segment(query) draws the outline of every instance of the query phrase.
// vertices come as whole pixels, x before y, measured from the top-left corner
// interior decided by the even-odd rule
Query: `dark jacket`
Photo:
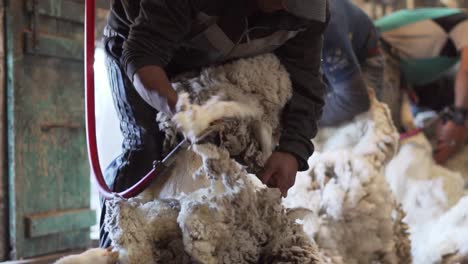
[[[317,129],[316,122],[320,117],[323,104],[324,85],[321,79],[320,62],[322,43],[322,34],[326,26],[326,21],[317,21],[301,19],[284,11],[267,14],[259,12],[251,13],[253,0],[114,0],[107,24],[117,32],[123,40],[120,62],[131,81],[135,72],[142,67],[148,65],[157,65],[165,68],[169,76],[206,66],[221,63],[238,58],[252,56],[267,52],[274,52],[289,72],[293,85],[293,96],[284,111],[283,125],[284,129],[277,150],[294,154],[298,159],[301,171],[307,169],[307,160],[314,150],[310,139],[315,136]]]

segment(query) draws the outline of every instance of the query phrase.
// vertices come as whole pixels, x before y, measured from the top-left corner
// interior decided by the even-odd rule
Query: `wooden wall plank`
[[[85,248],[90,244],[89,229],[85,228],[65,232],[34,237],[27,237],[27,219],[32,215],[84,208],[89,208],[90,191],[89,168],[87,159],[84,117],[84,68],[83,61],[78,59],[78,49],[83,50],[83,24],[42,14],[38,19],[32,20],[25,5],[27,1],[7,0],[6,10],[7,32],[7,121],[8,155],[9,222],[11,253],[11,259],[28,258],[71,249]],[[47,54],[25,53],[24,32],[32,32],[31,21],[38,21],[35,27],[39,37],[49,36],[68,40],[54,44],[55,48],[49,47]],[[65,51],[72,52],[73,56],[62,56]],[[69,0],[49,0],[53,1],[71,1]]]
[[[96,212],[87,208],[85,209],[71,210],[47,213],[35,214],[26,217],[26,232],[28,237],[37,237],[64,232],[88,228],[95,224]]]
[[[14,89],[17,72],[15,59],[21,56],[21,52],[13,45],[21,40],[22,36],[18,36],[15,32],[17,30],[22,30],[23,24],[23,20],[16,8],[21,8],[21,1],[7,0],[5,7],[6,23],[5,27],[6,61],[6,95],[7,104],[6,108],[7,124],[7,130],[6,134],[7,140],[8,172],[8,190],[9,214],[8,212],[9,233],[11,252],[9,252],[9,259],[16,259],[17,252],[22,250],[22,237],[17,235],[17,223],[18,215],[22,214],[21,209],[16,209],[18,202],[16,198],[16,186],[15,182],[16,178],[15,171],[15,166],[12,166],[15,160],[14,137],[14,130],[13,128],[15,124],[14,119]]]
[[[59,19],[81,23],[84,23],[84,5],[85,4],[69,0],[28,0],[26,7],[28,12],[31,13],[35,10],[40,14],[38,15],[48,16]],[[37,6],[35,6],[34,1],[37,1]]]
[[[4,11],[3,0],[0,3],[0,75],[0,118],[1,122],[0,131],[0,198],[0,261],[7,260],[8,236],[7,220],[8,218],[8,203],[7,199],[8,195],[7,184],[6,163],[5,142],[6,120],[5,111],[5,97],[6,93],[5,88],[5,66],[4,39]]]
[[[44,34],[40,34],[37,36],[36,45],[35,45],[32,32],[25,32],[25,49],[27,53],[35,55],[49,56],[61,58],[66,59],[72,59],[82,61],[84,60],[84,56],[83,45],[79,42],[75,40],[67,38]]]

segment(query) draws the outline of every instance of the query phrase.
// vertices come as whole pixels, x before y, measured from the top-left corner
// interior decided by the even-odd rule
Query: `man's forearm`
[[[158,66],[146,66],[136,71],[134,78],[134,85],[137,91],[144,100],[153,107],[158,110],[169,114],[174,113],[178,97],[170,82],[164,69]]]
[[[460,69],[457,74],[455,84],[455,106],[457,107],[464,108],[468,108],[468,69],[462,69],[460,66]]]
[[[466,47],[462,49],[462,53],[460,62],[460,66],[456,76],[455,85],[455,106],[457,107],[464,108],[468,108],[468,47]]]

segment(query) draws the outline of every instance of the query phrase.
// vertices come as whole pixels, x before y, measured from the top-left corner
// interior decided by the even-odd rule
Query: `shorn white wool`
[[[390,113],[385,105],[373,100],[370,112],[359,117],[353,122],[340,128],[321,132],[318,136],[316,144],[321,153],[317,153],[309,160],[310,170],[297,176],[296,183],[284,201],[284,205],[291,209],[291,217],[297,218],[308,235],[316,241],[320,250],[325,256],[328,263],[411,263],[410,248],[406,225],[402,222],[403,212],[394,199],[383,173],[384,166],[394,155],[398,145],[398,135],[391,120]]]
[[[260,116],[260,110],[253,108],[248,105],[241,102],[227,102],[219,101],[219,98],[213,98],[204,104],[202,105],[196,105],[190,104],[190,100],[188,94],[182,94],[179,99],[178,108],[186,108],[174,117],[175,122],[179,125],[182,130],[187,132],[186,136],[195,141],[198,136],[215,121],[225,118],[247,118],[245,117],[255,118]]]
[[[176,167],[165,177],[157,180],[151,188],[138,197],[127,200],[116,198],[109,201],[106,219],[107,227],[115,249],[120,253],[120,263],[314,263],[322,263],[316,245],[304,233],[301,227],[289,219],[282,204],[279,191],[260,187],[247,173],[246,168],[230,157],[235,156],[237,160],[251,169],[261,166],[265,156],[271,153],[279,127],[280,112],[291,94],[291,84],[286,71],[274,55],[265,55],[202,71],[197,77],[183,79],[176,86],[179,92],[186,92],[179,104],[180,111],[171,122],[167,117],[159,116],[161,127],[167,133],[166,148],[174,144],[174,126],[178,125],[185,135],[196,141],[199,135],[218,119],[228,118],[221,123],[221,128],[218,132],[220,146],[209,143],[198,144],[178,156]],[[268,135],[264,139],[258,135]],[[211,109],[217,109],[216,114]]]
[[[462,263],[460,264],[468,263],[468,196],[463,198],[453,207],[449,211],[437,218],[422,225],[416,225],[411,227],[411,236],[414,246],[413,251],[414,263],[418,264],[433,263]]]
[[[407,213],[405,220],[410,226],[414,264],[439,263],[465,263],[468,259],[468,197],[462,198],[464,194],[464,181],[460,174],[437,165],[432,158],[432,149],[430,144],[423,134],[419,134],[403,141],[399,153],[389,164],[386,171],[386,177],[393,191]]]
[[[401,147],[397,156],[388,165],[386,171],[386,177],[398,201],[403,204],[403,208],[407,213],[406,222],[412,226],[420,225],[439,217],[458,202],[463,195],[464,189],[464,180],[460,174],[449,170],[436,164],[432,157],[432,148],[429,142],[424,135],[421,133],[401,142]]]

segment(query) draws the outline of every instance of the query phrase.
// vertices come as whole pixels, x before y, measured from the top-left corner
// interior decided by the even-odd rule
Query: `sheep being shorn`
[[[284,204],[291,209],[291,216],[297,218],[308,235],[316,241],[321,252],[325,254],[328,263],[411,263],[410,244],[406,226],[402,221],[404,213],[396,202],[385,180],[383,172],[384,166],[395,154],[398,144],[398,135],[392,123],[389,110],[385,105],[373,100],[370,112],[356,118],[354,122],[339,129],[334,133],[329,132],[328,139],[318,143],[321,153],[317,153],[309,160],[310,170],[297,176],[296,184],[289,192]],[[328,138],[322,134],[318,136],[318,141]]]
[[[306,236],[301,227],[288,218],[282,205],[279,191],[262,187],[245,170],[256,172],[271,152],[279,134],[280,113],[291,95],[291,84],[287,73],[274,55],[265,55],[254,58],[241,60],[222,66],[206,69],[192,77],[184,76],[174,87],[182,93],[178,105],[180,112],[174,116],[173,121],[163,116],[158,117],[162,128],[166,133],[166,146],[169,150],[176,142],[175,124],[194,142],[214,122],[223,118],[223,122],[217,124],[217,146],[209,142],[197,144],[177,157],[175,166],[169,174],[156,180],[152,187],[138,197],[127,200],[116,198],[107,203],[106,226],[115,248],[120,254],[120,263],[318,263],[322,263],[316,245]]]

